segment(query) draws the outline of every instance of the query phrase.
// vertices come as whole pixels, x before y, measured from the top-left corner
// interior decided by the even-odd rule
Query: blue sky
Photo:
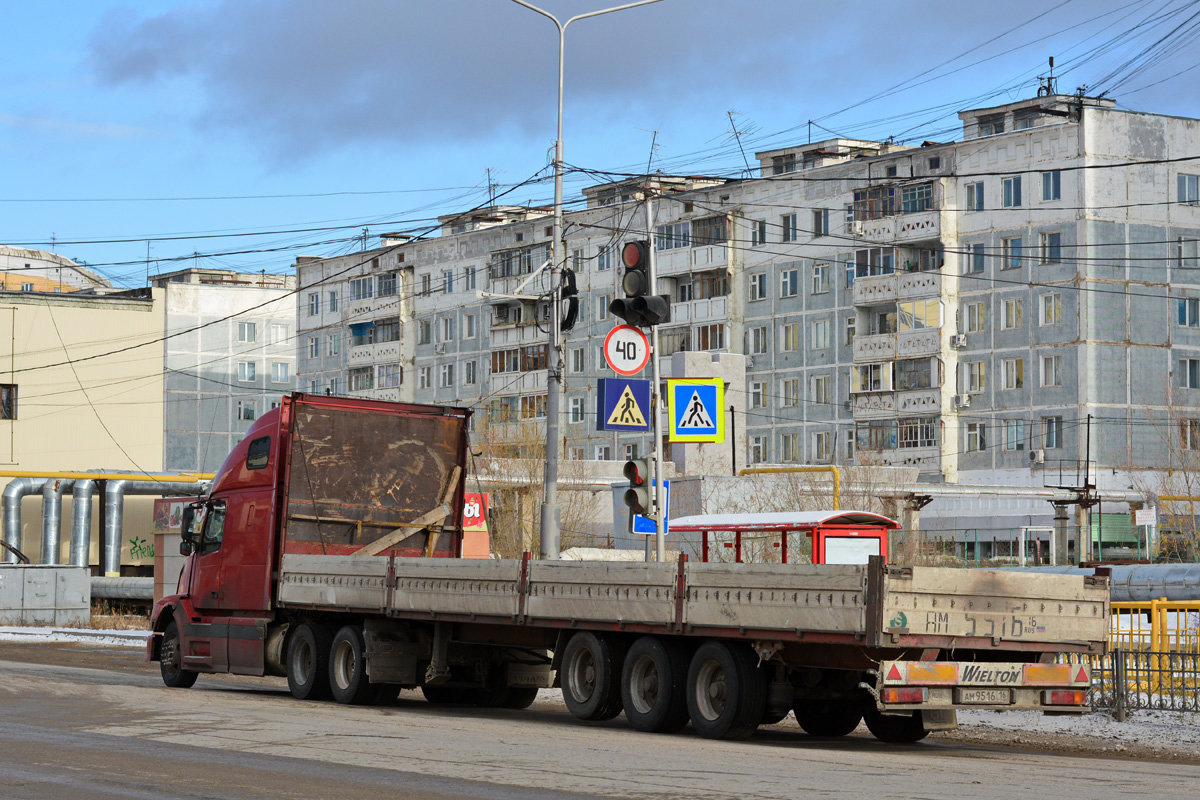
[[[10,3],[3,5],[8,38],[0,62],[0,243],[49,248],[93,265],[120,285],[144,285],[148,241],[152,273],[187,263],[249,271],[289,272],[295,256],[346,253],[359,230],[421,232],[432,217],[486,202],[487,168],[502,191],[547,168],[555,133],[557,33],[552,23],[508,0],[252,0]],[[839,135],[910,140],[958,138],[956,111],[1033,96],[1049,55],[1056,56],[1061,91],[1110,92],[1121,108],[1200,117],[1200,3],[1195,0],[1010,0],[1002,5],[942,1],[813,3],[790,0],[665,0],[657,4],[575,23],[567,32],[565,136],[567,163],[593,172],[644,171],[737,176],[744,167],[728,112],[752,164],[754,151],[805,141],[813,119],[813,140]],[[504,202],[549,204],[553,185],[548,180],[515,189]],[[607,4],[542,0],[560,19]],[[579,172],[567,182],[568,202],[599,177]]]

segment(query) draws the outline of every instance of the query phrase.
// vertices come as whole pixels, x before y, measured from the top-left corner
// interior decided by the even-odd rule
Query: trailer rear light
[[[1043,704],[1048,705],[1072,705],[1077,706],[1086,704],[1086,690],[1047,690],[1043,692]]]
[[[928,693],[927,687],[890,687],[883,689],[880,696],[882,701],[887,704],[901,704],[922,703],[926,701]]]

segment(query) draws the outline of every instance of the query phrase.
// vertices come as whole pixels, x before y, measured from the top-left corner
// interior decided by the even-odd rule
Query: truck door
[[[203,511],[205,519],[195,522],[201,530],[191,566],[189,595],[193,606],[203,617],[188,624],[184,657],[185,663],[222,672],[227,669],[227,626],[222,620],[213,620],[213,616],[221,614],[219,610],[222,591],[222,565],[224,553],[222,548],[226,511],[224,502],[208,503]]]

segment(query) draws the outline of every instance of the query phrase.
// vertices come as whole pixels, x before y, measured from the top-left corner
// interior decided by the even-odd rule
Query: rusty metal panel
[[[460,466],[466,423],[465,412],[454,413],[435,407],[373,405],[369,408],[331,403],[298,402],[295,406],[289,458],[284,552],[347,554],[438,508],[455,466]],[[396,545],[396,554],[417,555],[425,552],[426,534],[419,533]],[[454,537],[442,536],[436,550],[446,555],[458,554]],[[461,509],[461,481],[450,508]],[[456,526],[462,517],[454,512],[445,525]]]
[[[1109,588],[1106,581],[1080,575],[1034,574],[999,570],[969,570],[953,568],[914,567],[888,569],[883,578],[882,618],[883,634],[961,638],[976,637],[990,640],[999,648],[1000,642],[1049,643],[1084,642],[1102,645],[1107,639],[1109,620]]]
[[[515,560],[405,559],[395,559],[395,571],[390,611],[402,612],[460,614],[513,617],[518,613],[518,585],[521,561]]]
[[[865,605],[866,569],[861,566],[687,563],[687,593],[684,622],[689,625],[801,631],[859,633],[865,631]]]
[[[348,610],[382,611],[386,604],[386,580],[388,560],[381,558],[360,558],[351,556],[284,554],[281,560],[278,595],[280,606],[312,606],[331,607]]]
[[[675,619],[675,580],[678,566],[671,563],[575,562],[531,561],[529,592],[526,603],[526,612],[531,620],[550,619],[616,623],[623,622],[670,625]]]

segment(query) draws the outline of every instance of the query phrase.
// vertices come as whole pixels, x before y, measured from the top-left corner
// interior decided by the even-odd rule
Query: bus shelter
[[[789,563],[789,535],[800,533],[811,540],[811,558],[813,564],[866,564],[870,556],[877,555],[887,561],[888,532],[902,527],[896,520],[870,512],[858,511],[804,511],[796,512],[694,515],[670,520],[671,533],[700,533],[702,560],[707,563],[717,547],[733,549],[736,563],[744,563],[744,541],[749,538],[770,539],[770,547],[779,550],[781,563]]]

